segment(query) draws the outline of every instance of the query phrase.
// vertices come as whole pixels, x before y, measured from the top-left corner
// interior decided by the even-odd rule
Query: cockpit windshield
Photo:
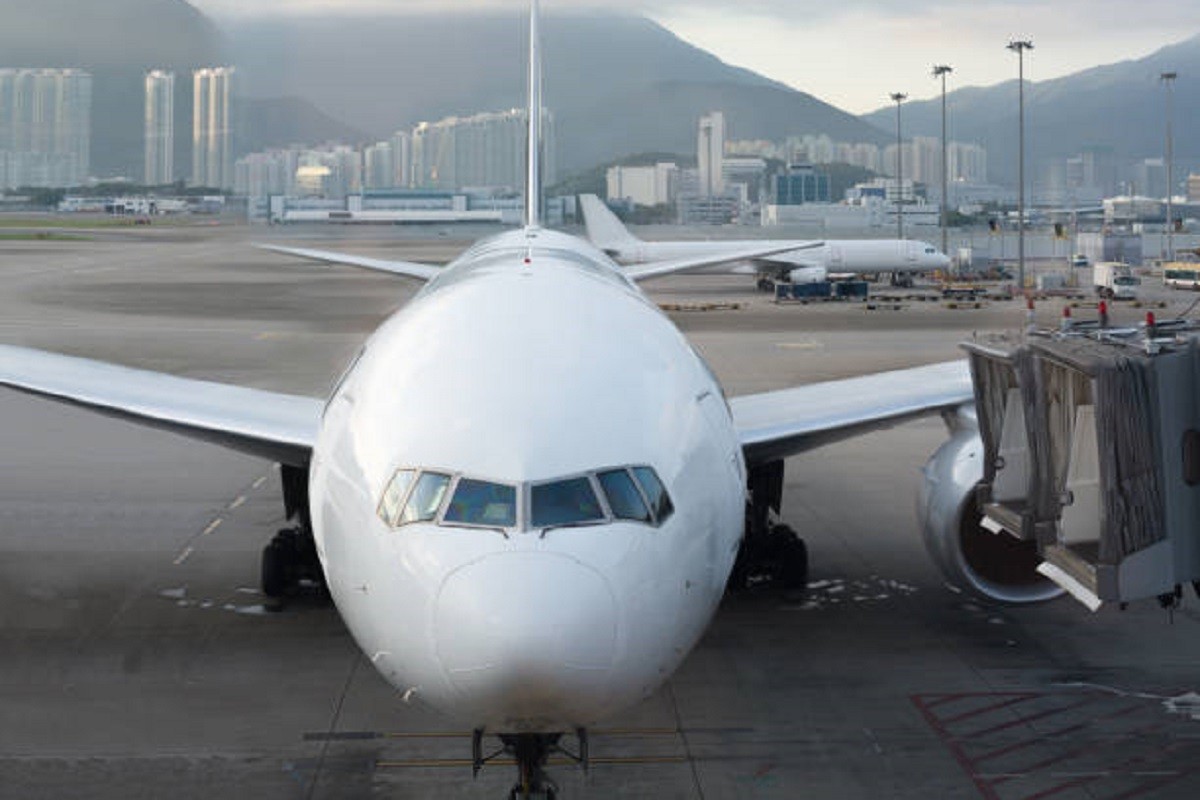
[[[536,528],[604,521],[605,517],[589,478],[579,477],[565,480],[535,485],[531,489],[531,527]]]
[[[397,469],[383,491],[377,510],[379,517],[392,528],[420,522],[431,522],[440,526],[493,528],[505,533],[512,530],[537,530],[604,523],[619,520],[658,526],[672,515],[674,507],[663,483],[653,468],[642,465],[613,467],[561,479],[529,484],[510,484],[463,476],[451,471],[410,468]]]
[[[445,522],[459,524],[507,528],[514,527],[517,521],[517,492],[513,486],[472,479],[462,478],[458,483],[443,518]]]
[[[413,488],[401,512],[398,523],[402,525],[410,523],[433,520],[437,515],[451,478],[448,474],[434,472],[423,472]]]

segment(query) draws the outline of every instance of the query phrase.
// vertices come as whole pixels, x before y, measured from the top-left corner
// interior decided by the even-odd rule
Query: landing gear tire
[[[274,539],[264,547],[262,554],[260,580],[261,589],[264,595],[274,599],[283,597],[289,588],[288,571],[288,554],[286,550],[278,539]]]
[[[263,595],[276,600],[297,594],[307,587],[312,587],[320,591],[324,590],[323,574],[311,533],[300,527],[280,529],[267,546],[263,548],[260,569],[260,587]]]
[[[776,540],[773,544],[772,551],[773,568],[772,576],[777,586],[787,592],[802,592],[807,588],[808,576],[808,556],[806,544],[790,526],[780,525],[775,527],[771,534]]]

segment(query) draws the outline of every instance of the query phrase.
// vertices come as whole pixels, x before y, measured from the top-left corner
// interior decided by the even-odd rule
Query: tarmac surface
[[[1090,614],[1069,599],[1021,609],[980,603],[945,583],[923,551],[912,512],[920,465],[946,436],[941,421],[927,418],[789,460],[783,517],[809,541],[813,582],[803,603],[763,591],[728,598],[701,644],[659,694],[593,732],[591,774],[563,764],[553,768],[565,798],[1192,798],[1200,796],[1200,697],[1200,615],[1192,592],[1172,618],[1152,602]],[[356,649],[333,608],[309,599],[270,613],[257,589],[259,551],[284,520],[275,466],[209,446],[0,389],[0,798],[378,798],[500,798],[513,782],[512,768],[495,764],[472,781],[468,735],[402,702]],[[363,339],[414,291],[403,279],[303,262],[249,247],[262,238],[414,260],[449,260],[466,242],[390,231],[287,230],[216,227],[108,232],[86,240],[0,241],[0,341],[285,392],[324,395]],[[870,312],[862,304],[776,305],[737,276],[679,276],[646,284],[655,300],[694,309],[672,313],[734,395],[955,358],[957,342],[975,331],[1019,326],[1025,311],[1012,301],[965,309],[918,301]],[[1051,303],[1037,312],[1049,324],[1062,304]],[[740,303],[737,309],[700,311],[707,303]],[[1175,310],[1195,298],[1165,294]]]

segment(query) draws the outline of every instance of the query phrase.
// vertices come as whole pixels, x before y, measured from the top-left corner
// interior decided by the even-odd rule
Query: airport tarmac
[[[807,537],[813,584],[803,603],[767,593],[729,597],[700,645],[661,693],[597,727],[589,776],[566,764],[553,768],[564,798],[1171,798],[1200,797],[1200,696],[1200,603],[1190,591],[1173,618],[1150,602],[1091,615],[1069,599],[1027,609],[981,603],[948,586],[923,552],[912,513],[919,467],[945,437],[941,421],[927,418],[789,460],[783,517]],[[0,389],[0,798],[377,798],[506,797],[513,769],[495,764],[471,780],[469,736],[399,697],[373,672],[330,607],[306,600],[269,613],[256,589],[259,551],[283,521],[277,472],[272,464]],[[217,227],[109,233],[89,241],[0,241],[0,341],[281,391],[323,395],[368,333],[415,289],[403,279],[308,263],[253,249],[247,243],[267,238],[416,260],[446,261],[465,244],[446,237],[423,241],[382,229],[338,242],[338,229],[277,230]],[[677,276],[647,284],[651,297],[672,304],[738,303],[738,309],[671,314],[709,359],[731,395],[954,358],[958,341],[974,332],[1021,325],[1025,311],[1013,302],[960,310],[929,302],[870,312],[860,304],[776,305],[739,276]],[[1038,309],[1044,323],[1057,320],[1058,304]],[[1183,308],[1196,296],[1182,295],[1160,314]]]

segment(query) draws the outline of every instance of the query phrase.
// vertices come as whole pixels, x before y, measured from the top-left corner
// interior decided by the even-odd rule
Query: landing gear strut
[[[519,734],[500,734],[501,749],[485,757],[482,750],[483,730],[475,730],[472,737],[473,755],[473,769],[476,776],[486,763],[502,755],[507,755],[516,761],[518,772],[518,780],[509,793],[509,800],[556,800],[558,789],[545,773],[545,768],[551,755],[558,753],[579,764],[586,773],[589,765],[588,733],[582,728],[575,731],[578,742],[578,753],[572,753],[561,744],[562,734],[555,733]]]
[[[279,530],[262,552],[260,579],[262,593],[270,598],[276,599],[295,594],[301,586],[307,584],[323,587],[323,576],[313,537],[309,513],[306,469],[282,465],[281,474],[286,518],[296,520],[296,526]]]
[[[749,497],[746,508],[745,536],[729,581],[729,590],[746,589],[766,582],[787,592],[804,592],[808,579],[808,559],[806,545],[793,529],[776,521],[781,505],[784,471],[784,461],[776,461],[751,468],[748,481]]]

